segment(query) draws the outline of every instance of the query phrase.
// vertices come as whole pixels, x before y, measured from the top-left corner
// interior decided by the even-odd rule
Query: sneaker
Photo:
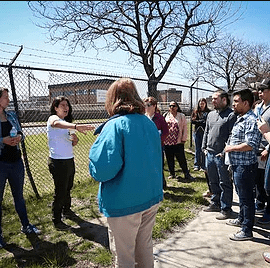
[[[269,263],[270,263],[270,253],[268,252],[264,252],[263,255],[264,260]]]
[[[219,215],[215,218],[218,220],[224,220],[230,218],[232,218],[232,210],[226,210],[228,211],[221,210],[220,215]]]
[[[194,167],[194,171],[199,171],[199,167]]]
[[[265,211],[265,209],[256,208],[258,209],[255,210],[255,214],[259,215],[263,215]]]
[[[203,211],[208,212],[220,212],[221,211],[220,207],[214,204],[210,204],[208,207],[203,210]]]
[[[212,195],[212,193],[210,191],[206,191],[208,192],[203,193],[203,197],[208,197],[209,199]]]
[[[41,233],[42,232],[38,229],[37,228],[36,226],[29,224],[28,226],[24,228],[23,226],[21,230],[21,231],[26,234],[35,234],[40,235]]]
[[[6,243],[2,235],[0,235],[0,249],[3,248],[7,247],[6,246]]]
[[[71,229],[71,226],[68,225],[61,221],[60,222],[54,223],[55,228],[59,231],[66,231]]]
[[[235,219],[231,220],[230,220],[227,222],[225,223],[228,225],[238,227],[242,227],[242,224],[238,218]]]
[[[245,232],[241,230],[240,231],[235,234],[234,234],[228,237],[232,240],[235,241],[242,241],[251,240],[253,239],[253,235],[252,234],[248,235]]]
[[[270,224],[270,216],[269,215],[265,216],[265,214],[262,218],[258,219],[257,223],[260,224],[266,225],[264,224]]]

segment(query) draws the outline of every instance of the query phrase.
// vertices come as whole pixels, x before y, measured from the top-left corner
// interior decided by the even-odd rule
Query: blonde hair
[[[138,93],[134,82],[129,78],[120,78],[120,79],[112,83],[107,92],[106,96],[105,107],[110,116],[120,113],[134,113],[145,114],[145,109],[144,104]]]

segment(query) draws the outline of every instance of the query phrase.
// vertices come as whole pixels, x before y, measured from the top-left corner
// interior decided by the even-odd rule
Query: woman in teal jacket
[[[119,267],[135,267],[135,263],[140,267],[154,267],[152,237],[152,229],[154,224],[159,202],[163,199],[162,168],[162,155],[160,135],[154,123],[149,118],[144,115],[145,112],[144,103],[139,96],[134,83],[131,79],[121,78],[113,83],[108,90],[105,105],[106,109],[111,117],[103,126],[98,137],[92,146],[89,153],[89,168],[91,176],[100,183],[98,195],[99,205],[100,210],[107,218],[109,227],[110,247],[116,258],[116,262]]]

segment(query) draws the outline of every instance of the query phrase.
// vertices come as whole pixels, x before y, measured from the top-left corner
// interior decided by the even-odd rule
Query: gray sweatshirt
[[[206,126],[203,138],[202,145],[202,150],[206,150],[216,154],[223,153],[224,148],[227,141],[231,132],[233,126],[236,120],[237,116],[234,112],[230,107],[226,107],[226,108],[220,111],[218,110],[214,110],[209,113],[206,122]]]

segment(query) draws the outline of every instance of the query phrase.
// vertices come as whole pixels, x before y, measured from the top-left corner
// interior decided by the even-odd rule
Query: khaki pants
[[[107,218],[110,243],[110,248],[111,252],[115,255],[116,263],[115,267],[124,268],[153,268],[154,266],[153,250],[152,237],[152,230],[155,223],[155,220],[159,204],[157,204],[144,211],[126,216],[120,217],[111,217]]]

